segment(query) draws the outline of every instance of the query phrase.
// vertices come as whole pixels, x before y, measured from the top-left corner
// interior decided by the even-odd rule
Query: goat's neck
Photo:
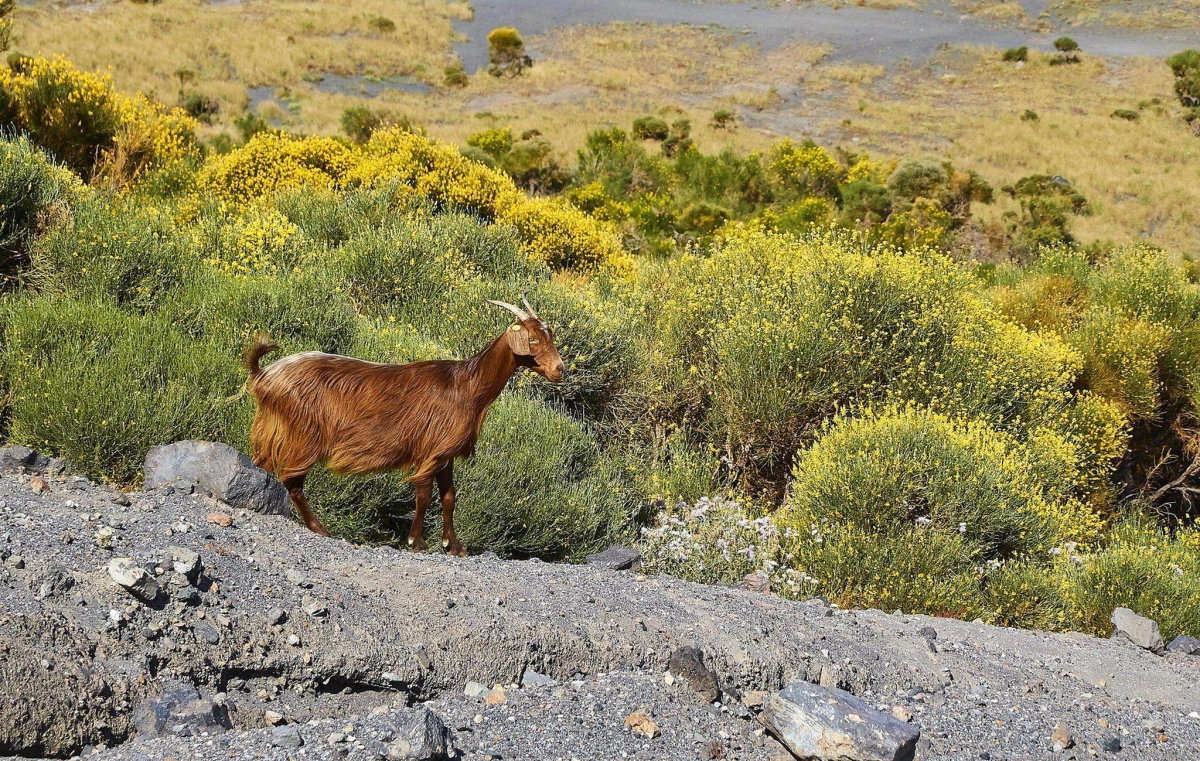
[[[469,361],[476,401],[480,409],[485,409],[495,401],[503,390],[509,379],[518,367],[517,359],[508,345],[507,335],[502,335]]]

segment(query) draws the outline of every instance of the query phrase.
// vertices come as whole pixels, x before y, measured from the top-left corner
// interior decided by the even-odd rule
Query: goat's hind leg
[[[290,475],[282,480],[283,485],[287,488],[292,501],[296,508],[302,520],[311,531],[320,535],[326,536],[330,535],[328,531],[312,512],[307,500],[303,492],[303,486],[307,475],[307,471],[298,474]]]
[[[438,472],[436,476],[441,498],[443,525],[442,545],[446,553],[452,555],[460,557],[466,557],[468,553],[457,538],[454,526],[453,518],[456,491],[453,482],[453,461]]]

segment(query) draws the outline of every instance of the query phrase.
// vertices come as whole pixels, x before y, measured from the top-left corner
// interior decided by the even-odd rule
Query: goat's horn
[[[538,319],[538,316],[536,312],[526,299],[525,294],[522,294],[522,302],[525,308],[528,312],[531,317]]]
[[[493,300],[488,300],[488,302],[512,312],[521,322],[529,319],[529,315],[523,310],[511,304],[505,302]]]

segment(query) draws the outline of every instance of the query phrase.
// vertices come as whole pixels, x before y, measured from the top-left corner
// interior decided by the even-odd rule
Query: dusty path
[[[791,41],[831,43],[836,49],[831,58],[883,64],[925,60],[944,45],[979,45],[1005,48],[1024,45],[1049,51],[1053,38],[1070,33],[1086,52],[1099,55],[1164,57],[1187,47],[1200,47],[1200,33],[1178,30],[1149,31],[1101,27],[1078,27],[1055,22],[1044,35],[961,13],[946,2],[918,10],[901,9],[883,10],[851,5],[836,9],[813,0],[791,4],[700,2],[677,0],[474,0],[474,22],[455,22],[456,29],[470,38],[454,47],[468,72],[487,64],[486,33],[499,26],[515,26],[527,37],[574,24],[602,24],[619,21],[664,24],[717,25],[735,31],[748,30],[748,37],[769,51]],[[1022,0],[1022,5],[1033,19],[1046,8],[1046,0]]]
[[[1200,758],[1200,665],[1186,655],[1161,658],[1122,643],[1075,635],[1052,635],[875,611],[843,612],[755,593],[578,566],[410,554],[387,548],[357,547],[310,534],[288,519],[236,513],[228,528],[205,520],[219,505],[193,495],[132,494],[128,508],[110,502],[115,493],[79,480],[53,480],[48,494],[34,495],[27,476],[0,475],[0,729],[0,753],[65,756],[101,742],[117,746],[132,737],[134,709],[173,683],[189,684],[229,706],[234,730],[212,737],[144,739],[108,751],[99,758],[180,757],[227,758],[231,752],[285,756],[264,726],[268,709],[297,724],[312,757],[375,757],[382,713],[422,699],[450,725],[467,758],[617,758],[695,759],[710,740],[726,743],[728,758],[767,759],[779,752],[738,697],[798,679],[835,683],[884,708],[907,706],[923,733],[919,759],[1022,759],[1051,757],[1049,736],[1060,720],[1072,729],[1080,753],[1119,738],[1124,758],[1180,760]],[[706,706],[680,681],[667,685],[662,671],[671,652],[682,644],[702,647],[726,692],[721,706]],[[126,556],[154,572],[170,597],[145,606],[108,578],[108,562]],[[462,694],[466,682],[515,684],[528,667],[550,676],[557,685],[510,691],[508,704],[492,707]],[[653,742],[630,734],[619,725],[638,707],[653,711],[663,734]],[[198,551],[204,569],[194,584],[170,569],[170,546]],[[930,646],[922,627],[937,631]]]

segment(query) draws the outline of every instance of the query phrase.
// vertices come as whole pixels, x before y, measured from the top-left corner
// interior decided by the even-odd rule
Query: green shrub
[[[1112,632],[1110,616],[1115,606],[1127,607],[1158,622],[1163,636],[1168,640],[1178,634],[1196,635],[1200,630],[1200,538],[1195,529],[1182,531],[1174,541],[1154,525],[1135,520],[1115,527],[1102,551],[1073,558],[1064,558],[1057,569],[1069,611],[1070,625],[1080,630],[1106,635]]]
[[[182,107],[189,115],[206,124],[211,123],[212,117],[219,112],[219,102],[215,99],[200,93],[193,92],[183,98]]]
[[[234,118],[233,123],[239,134],[243,143],[249,142],[252,137],[262,132],[268,132],[272,129],[264,117],[256,111],[246,111],[242,114]]]
[[[444,68],[443,76],[443,85],[447,87],[463,87],[470,83],[469,77],[464,70],[461,62],[457,62]]]
[[[368,21],[368,25],[373,29],[382,34],[390,34],[396,30],[396,25],[394,21],[389,18],[382,16],[371,16]]]
[[[89,477],[125,484],[137,482],[146,450],[155,445],[193,438],[244,443],[249,423],[248,400],[238,398],[238,390],[244,378],[234,349],[227,344],[188,339],[160,317],[130,315],[110,305],[56,297],[22,297],[4,305],[4,350],[1,361],[9,392],[9,439],[63,457]]]
[[[489,57],[489,72],[494,76],[508,75],[513,76],[520,74],[524,69],[532,65],[532,61],[525,51],[523,40],[517,30],[511,27],[501,27],[492,30],[487,36]]]
[[[1072,38],[1068,36],[1062,36],[1053,41],[1053,47],[1061,53],[1072,53],[1080,50],[1078,43]]]
[[[975,423],[959,424],[939,414],[911,408],[866,415],[857,419],[839,419],[808,449],[797,456],[786,506],[778,518],[780,524],[805,532],[814,525],[823,534],[835,526],[846,526],[884,537],[900,536],[913,529],[962,539],[962,551],[977,563],[1031,555],[1045,558],[1047,550],[1069,540],[1086,541],[1095,537],[1099,521],[1080,504],[1068,498],[1074,487],[1072,462],[1078,455],[1060,439],[1023,445],[989,426]],[[1041,467],[1064,457],[1068,462],[1048,468]]]
[[[558,162],[551,144],[544,138],[535,136],[517,141],[504,156],[499,166],[512,178],[517,185],[532,193],[552,193],[560,190],[569,182],[570,174]]]
[[[366,143],[374,132],[385,124],[384,118],[378,113],[366,106],[352,106],[343,111],[341,119],[342,130],[356,143]]]
[[[627,536],[632,516],[630,494],[618,467],[602,454],[595,439],[578,423],[546,406],[514,395],[500,397],[488,414],[475,457],[457,466],[458,507],[454,518],[458,535],[469,549],[494,549],[498,554],[549,559],[579,559]]]
[[[1139,119],[1140,115],[1137,111],[1128,109],[1118,109],[1113,111],[1111,115],[1114,118],[1118,118],[1129,121],[1135,121]]]
[[[10,140],[0,140],[0,274],[9,275],[27,259],[29,245],[39,231],[50,223],[53,218],[65,213],[71,201],[82,194],[82,185],[78,178],[65,168],[57,166],[25,137]]]
[[[1182,105],[1189,108],[1194,108],[1200,106],[1200,51],[1194,50],[1186,50],[1168,57],[1167,62],[1175,76],[1174,89]]]
[[[467,138],[468,145],[479,149],[495,159],[500,159],[513,149],[513,139],[511,128],[493,128],[474,133]]]
[[[1020,46],[1020,47],[1010,48],[1005,50],[1002,56],[1002,60],[1006,62],[1023,62],[1028,60],[1028,46]]]
[[[691,126],[690,121],[686,119],[679,119],[672,123],[668,134],[661,144],[661,149],[664,156],[669,157],[674,157],[694,146],[690,136]]]
[[[71,216],[54,227],[34,245],[31,255],[32,278],[46,292],[103,300],[142,311],[152,311],[168,292],[179,286],[188,272],[200,265],[192,250],[191,234],[179,227],[171,217],[134,200],[124,202],[95,199],[78,205]]]
[[[654,140],[661,141],[666,139],[670,133],[670,128],[664,120],[653,116],[644,116],[636,119],[632,126],[632,134],[635,139],[642,140]]]
[[[1021,115],[1021,120],[1030,122],[1034,121],[1038,121],[1039,117],[1037,113],[1027,108]]]
[[[731,129],[736,127],[737,121],[736,114],[729,110],[725,109],[718,109],[713,115],[711,124],[714,129]]]

